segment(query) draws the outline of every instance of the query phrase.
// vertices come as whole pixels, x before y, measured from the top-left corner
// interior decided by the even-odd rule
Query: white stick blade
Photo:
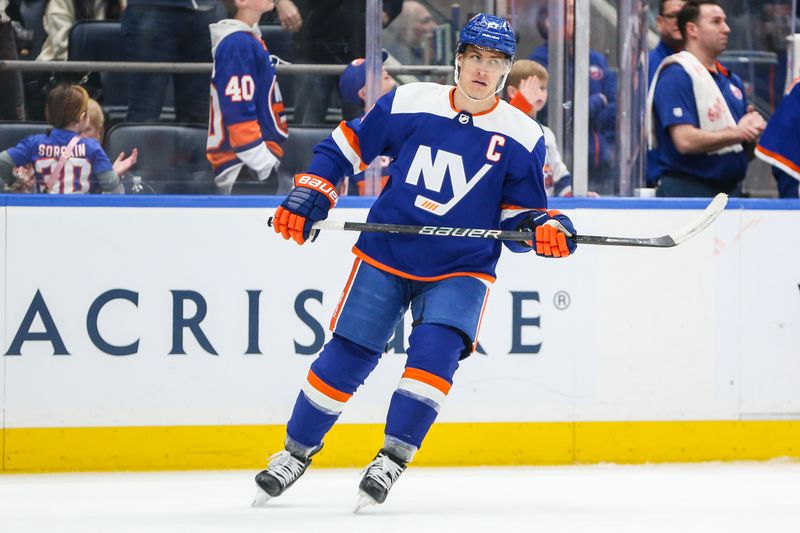
[[[704,211],[701,216],[680,230],[669,235],[676,245],[690,238],[704,230],[707,227],[720,215],[727,205],[728,197],[725,193],[718,193]]]

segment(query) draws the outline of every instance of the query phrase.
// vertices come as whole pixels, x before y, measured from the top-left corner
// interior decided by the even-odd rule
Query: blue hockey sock
[[[287,425],[287,434],[290,439],[302,446],[312,449],[320,445],[324,436],[337,420],[347,401],[375,367],[380,357],[380,353],[370,350],[336,335],[326,344],[319,356],[312,364],[306,381],[297,399],[290,419]]]
[[[465,338],[459,331],[444,325],[423,323],[414,328],[411,335],[406,368],[399,385],[392,398],[387,416],[386,429],[387,443],[394,439],[419,448],[438,413],[452,384],[452,377],[458,367],[458,360],[465,347]]]

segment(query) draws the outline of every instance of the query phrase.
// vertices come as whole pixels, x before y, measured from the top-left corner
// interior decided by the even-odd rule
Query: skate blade
[[[253,501],[250,507],[262,507],[266,506],[266,504],[270,497],[264,490],[257,486],[257,492]]]
[[[360,491],[358,501],[354,509],[354,514],[368,507],[373,506],[377,504],[377,502],[365,493]]]

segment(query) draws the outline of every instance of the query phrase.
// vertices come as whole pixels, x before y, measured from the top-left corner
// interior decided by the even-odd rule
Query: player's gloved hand
[[[287,240],[291,239],[302,245],[310,236],[313,223],[327,218],[329,210],[336,204],[338,197],[335,187],[328,181],[322,177],[311,174],[296,174],[295,179],[295,186],[276,211],[273,221],[273,227],[276,233],[280,233]]]
[[[527,243],[534,247],[537,255],[548,257],[567,257],[577,249],[577,243],[568,237],[576,236],[576,231],[571,221],[567,216],[556,210],[551,210],[546,212],[534,212],[519,225],[518,230],[534,232],[535,242]]]

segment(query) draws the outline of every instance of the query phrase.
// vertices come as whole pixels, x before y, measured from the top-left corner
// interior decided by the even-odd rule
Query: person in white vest
[[[717,61],[718,56],[727,49],[729,31],[724,10],[716,0],[689,0],[678,14],[678,25],[685,42],[685,49],[664,59],[657,70],[648,95],[648,124],[650,148],[658,147],[661,176],[656,195],[664,197],[711,197],[720,192],[735,196],[741,195],[741,186],[754,145],[766,125],[764,120],[747,102],[743,81]]]

